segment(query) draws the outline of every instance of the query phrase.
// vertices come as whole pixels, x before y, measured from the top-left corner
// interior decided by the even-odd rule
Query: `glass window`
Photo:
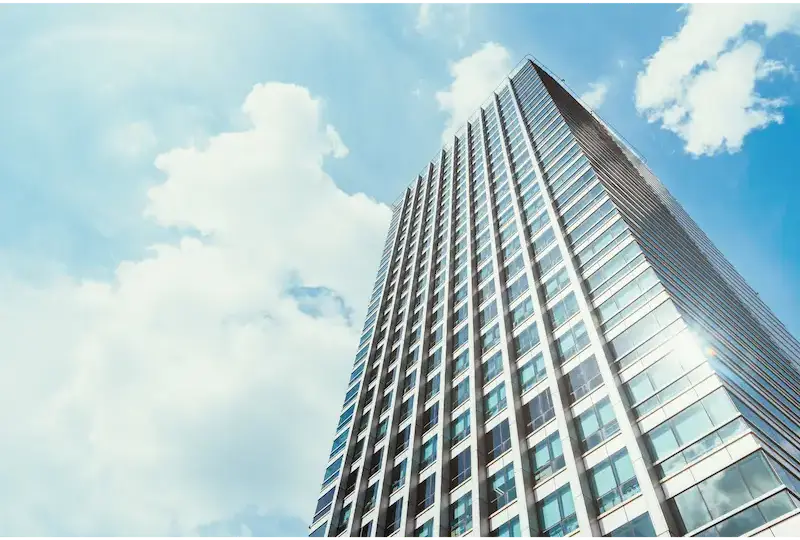
[[[653,525],[648,513],[644,513],[607,534],[608,537],[655,537],[656,535]]]
[[[469,377],[466,377],[455,387],[452,390],[452,399],[453,405],[451,406],[455,409],[468,400],[470,394],[469,385]]]
[[[537,444],[530,452],[531,468],[534,484],[538,483],[550,477],[565,467],[565,460],[563,454],[562,444],[558,431]]]
[[[342,510],[339,516],[339,519],[337,523],[334,531],[334,535],[337,535],[346,530],[347,526],[349,522],[349,518],[351,513],[352,505],[348,504]]]
[[[327,524],[327,522],[326,522],[309,534],[309,537],[324,537],[325,535],[325,531]]]
[[[578,416],[576,420],[582,448],[584,452],[592,449],[619,431],[619,426],[614,415],[611,404],[607,397],[600,402]]]
[[[450,523],[450,536],[460,536],[472,529],[472,500],[471,493],[468,493],[450,505],[449,513]]]
[[[339,458],[327,467],[325,473],[323,483],[323,487],[327,486],[331,482],[337,477],[343,461],[343,456],[340,456]]]
[[[433,526],[433,518],[431,518],[415,530],[414,535],[416,537],[431,537],[435,536]]]
[[[440,374],[437,373],[434,377],[426,381],[425,386],[425,400],[428,400],[435,396],[439,393],[440,389]]]
[[[589,478],[598,513],[603,513],[627,500],[638,493],[640,489],[627,450],[623,449],[589,470]]]
[[[396,465],[392,470],[391,477],[391,491],[393,492],[402,487],[405,483],[406,472],[407,464],[407,460],[403,460],[400,464]]]
[[[504,420],[490,431],[486,433],[487,462],[491,462],[499,457],[504,453],[511,448],[511,442],[509,425],[507,420]]]
[[[566,374],[566,384],[571,404],[589,393],[603,383],[597,362],[593,355]]]
[[[526,433],[529,434],[543,426],[554,417],[554,410],[550,390],[546,389],[545,391],[537,395],[530,401],[524,405],[525,416],[527,424],[526,427]]]
[[[518,336],[514,338],[514,344],[516,357],[519,358],[531,350],[539,344],[539,339],[538,329],[536,323],[534,322],[521,332]]]
[[[396,437],[396,448],[395,452],[398,454],[404,451],[408,447],[410,440],[410,426],[406,426],[403,430],[399,431]]]
[[[417,513],[422,512],[434,504],[435,498],[435,473],[423,480],[417,487]]]
[[[451,476],[450,489],[453,489],[471,477],[471,453],[469,447],[455,457],[451,459],[450,466]]]
[[[470,411],[467,410],[454,420],[451,425],[451,445],[455,445],[468,437],[470,433]]]
[[[437,457],[437,441],[438,435],[435,435],[423,444],[420,455],[420,471],[435,462]]]
[[[500,412],[505,409],[507,404],[505,387],[503,383],[501,383],[484,396],[483,403],[485,416],[485,420],[487,421],[495,416]]]
[[[315,522],[331,508],[334,495],[335,491],[335,486],[327,492],[319,499],[312,522]]]
[[[552,307],[549,312],[549,317],[553,328],[559,327],[579,311],[578,304],[574,293],[569,293],[568,295]]]
[[[507,291],[508,302],[510,303],[520,297],[524,292],[528,290],[528,283],[527,276],[523,275],[515,282],[508,286]]]
[[[537,263],[540,277],[546,275],[550,270],[554,268],[563,261],[561,253],[557,246],[551,249],[539,259]]]
[[[500,332],[499,325],[495,325],[481,336],[481,353],[488,351],[500,342]]]
[[[365,499],[364,504],[364,508],[363,512],[365,513],[369,511],[374,508],[377,501],[378,491],[378,483],[376,482],[368,487],[366,491]]]
[[[523,256],[524,255],[520,254],[505,267],[505,279],[508,280],[513,277],[525,267]]]
[[[516,328],[523,322],[533,315],[534,311],[532,298],[528,297],[515,308],[511,312],[512,329]]]
[[[558,358],[561,364],[569,360],[589,346],[590,342],[584,322],[580,321],[571,327],[557,339],[555,344]]]
[[[413,411],[413,407],[414,403],[413,396],[410,397],[410,398],[401,404],[400,415],[400,423],[412,415]]]
[[[490,536],[495,537],[522,537],[519,517],[517,516],[508,521],[497,528],[490,532]]]
[[[568,287],[570,285],[568,274],[565,268],[562,268],[551,278],[545,282],[544,291],[545,300],[548,301],[553,298],[559,293]]]
[[[457,376],[464,372],[469,366],[469,350],[465,350],[458,355],[454,360],[453,373],[453,377]]]
[[[480,327],[485,326],[489,322],[496,318],[497,314],[497,302],[493,302],[484,309],[479,313],[479,323]]]
[[[437,402],[424,412],[422,425],[423,433],[427,431],[437,425],[439,416],[439,403]]]
[[[387,536],[400,529],[401,524],[402,506],[402,499],[400,499],[388,507],[386,518],[385,535]]]
[[[536,384],[547,376],[544,360],[542,353],[540,352],[535,355],[532,359],[527,362],[520,368],[518,372],[520,380],[520,386],[523,393],[531,388]]]
[[[514,479],[513,463],[510,463],[488,479],[489,512],[493,513],[509,504],[516,499],[516,485]]]
[[[662,330],[667,328],[674,321],[680,317],[671,300],[667,300],[658,307],[643,317],[612,340],[608,345],[614,359],[620,362],[620,366],[626,366],[645,353],[639,354],[630,359],[624,357],[645,343]],[[648,352],[665,341],[673,335],[666,334],[653,346],[649,347]]]
[[[335,438],[333,443],[329,458],[332,457],[342,450],[346,446],[350,430],[348,429]]]
[[[540,536],[550,537],[559,536],[565,536],[579,527],[575,513],[573,499],[569,485],[565,485],[541,501],[537,503],[537,512],[540,529]]]
[[[463,345],[463,344],[467,343],[469,335],[468,334],[468,325],[465,325],[455,333],[453,337],[453,348],[456,349]]]
[[[502,351],[498,351],[482,364],[481,371],[483,378],[483,384],[485,385],[503,372],[502,355]]]

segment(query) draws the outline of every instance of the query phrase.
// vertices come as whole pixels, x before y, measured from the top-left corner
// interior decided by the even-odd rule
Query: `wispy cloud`
[[[589,90],[582,94],[580,98],[590,109],[599,109],[604,103],[609,90],[609,83],[602,81],[598,81],[589,84]]]
[[[415,27],[416,31],[422,35],[431,36],[444,40],[454,40],[458,48],[463,48],[471,31],[471,6],[467,4],[434,4],[424,3],[419,5],[416,12]]]

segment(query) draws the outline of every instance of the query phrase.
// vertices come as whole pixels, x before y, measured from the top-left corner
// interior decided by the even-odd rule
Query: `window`
[[[518,336],[514,338],[514,344],[516,357],[519,358],[531,350],[539,344],[539,337],[536,323],[534,322],[521,332]]]
[[[495,319],[498,311],[496,302],[492,302],[483,310],[479,314],[479,326],[482,327],[486,325],[489,322]]]
[[[406,426],[403,430],[399,431],[396,437],[396,454],[402,453],[404,451],[408,448],[410,440],[410,430],[411,426]]]
[[[401,524],[402,504],[402,499],[400,499],[388,507],[386,518],[385,535],[387,536],[400,529]]]
[[[336,461],[329,465],[326,469],[323,481],[322,487],[325,487],[337,477],[341,467],[343,459],[343,456],[340,456]]]
[[[502,355],[502,351],[497,351],[481,365],[481,371],[483,378],[482,384],[485,385],[503,372]]]
[[[542,353],[540,352],[533,358],[527,362],[519,369],[518,373],[520,381],[521,392],[524,393],[547,376],[544,360]]]
[[[544,284],[544,292],[545,300],[548,301],[556,296],[560,292],[567,288],[570,284],[568,274],[565,268],[562,268],[551,278]]]
[[[569,485],[567,484],[537,503],[537,512],[540,529],[540,536],[550,537],[561,536],[565,536],[578,528],[578,522],[575,514],[573,498]]]
[[[415,387],[417,384],[417,371],[412,371],[414,372],[409,373],[403,381],[403,392],[404,394]]]
[[[485,421],[487,421],[495,416],[500,412],[505,409],[507,404],[505,387],[503,383],[501,383],[484,396],[483,401]]]
[[[607,534],[608,537],[655,537],[656,535],[653,525],[648,513],[644,513]]]
[[[567,321],[579,311],[578,304],[574,293],[570,293],[550,309],[549,314],[551,324],[553,328],[557,328]]]
[[[361,527],[361,529],[359,533],[359,537],[370,537],[371,535],[373,522],[370,521]]]
[[[422,421],[422,425],[423,433],[434,427],[438,422],[439,414],[439,403],[437,402],[424,412]]]
[[[510,463],[488,479],[489,512],[493,513],[509,504],[516,499],[516,485],[514,479],[513,463]]]
[[[457,386],[452,389],[452,395],[453,409],[457,408],[468,400],[470,394],[469,383],[469,377],[465,377]]]
[[[489,263],[482,267],[478,274],[478,283],[482,283],[484,281],[488,278],[492,276],[493,270],[493,263],[490,261]]]
[[[471,477],[471,452],[469,447],[455,457],[451,459],[450,466],[451,475],[450,490],[454,489]]]
[[[687,354],[682,347],[678,347],[672,351],[624,384],[623,386],[631,402],[637,404],[634,409],[637,415],[643,415],[651,411],[692,384],[696,384],[700,380],[693,380],[691,373],[693,368],[704,360],[700,354]],[[662,394],[661,389],[670,389]],[[680,337],[674,339],[680,342]]]
[[[627,450],[623,449],[589,470],[588,475],[597,510],[599,513],[603,513],[618,505],[639,493],[640,489]]]
[[[346,446],[350,430],[348,429],[335,438],[333,443],[329,458],[332,457],[342,450]]]
[[[598,269],[588,276],[586,280],[588,288],[594,296],[597,296],[627,274],[627,270],[633,269],[633,267],[644,261],[644,257],[641,252],[638,246],[635,242],[631,242]]]
[[[719,472],[686,491],[667,501],[673,513],[678,519],[682,534],[686,534],[727,513],[778,487],[781,483],[765,459],[763,452],[759,450],[735,464]],[[763,516],[759,520],[757,512],[752,512],[753,520],[741,520],[745,523],[735,523],[726,527],[724,521],[717,526],[725,536],[741,535],[763,524]]]
[[[596,388],[600,386],[603,382],[595,356],[593,355],[566,374],[566,385],[569,393],[570,403],[573,403],[589,393]]]
[[[457,303],[467,298],[467,285],[466,285],[457,290],[454,294],[454,303]]]
[[[451,447],[457,444],[468,437],[470,433],[470,411],[468,410],[452,421],[451,428]]]
[[[314,516],[312,520],[312,523],[316,521],[331,509],[332,503],[335,491],[335,487],[324,494],[318,501]]]
[[[391,491],[393,492],[397,490],[402,487],[405,483],[406,472],[407,464],[407,460],[403,460],[402,462],[393,468],[391,475]]]
[[[667,300],[651,312],[643,317],[612,340],[608,345],[614,359],[623,367],[629,365],[648,352],[665,342],[671,337],[675,335],[680,328],[671,326],[672,322],[679,318],[679,314],[671,300]]]
[[[464,372],[469,366],[469,350],[465,350],[456,357],[453,361],[454,365],[453,368],[453,377],[457,376]]]
[[[697,439],[729,420],[739,412],[721,387],[650,431],[644,435],[644,440],[654,460],[658,461],[670,455],[683,445]],[[683,464],[678,463],[673,466],[680,467],[685,464],[685,460]],[[709,449],[701,453],[706,453]]]
[[[490,532],[490,536],[495,537],[522,537],[519,517],[517,516],[506,522]]]
[[[505,279],[507,280],[513,277],[525,267],[523,256],[524,255],[520,254],[512,261],[505,267]]]
[[[648,268],[640,274],[597,308],[598,318],[605,328],[611,328],[645,305],[663,290],[653,268]]]
[[[378,491],[378,481],[368,487],[366,491],[364,503],[364,513],[368,512],[375,507],[377,501]]]
[[[431,518],[415,530],[414,537],[431,537],[435,536],[433,526],[433,518]]]
[[[477,297],[477,301],[478,305],[480,305],[493,296],[495,292],[495,284],[494,280],[488,282],[485,286],[478,291]]]
[[[524,292],[528,290],[528,283],[527,276],[523,275],[515,282],[508,286],[507,291],[508,302],[510,303],[520,297]]]
[[[538,254],[552,244],[555,240],[555,235],[552,229],[553,228],[549,228],[537,238],[533,242],[534,252]]]
[[[369,461],[370,465],[369,474],[370,477],[379,472],[381,468],[382,460],[382,453],[383,449],[380,449],[374,453],[373,453]]]
[[[435,435],[423,444],[420,455],[420,470],[424,469],[436,461],[437,455],[437,441],[438,435]]]
[[[441,325],[435,329],[431,334],[430,339],[431,344],[436,344],[440,342],[443,334],[442,326]]]
[[[354,447],[354,453],[353,460],[356,461],[362,456],[364,444],[366,439],[362,438],[357,441]]]
[[[343,508],[339,516],[339,519],[335,527],[334,534],[335,536],[345,531],[349,522],[349,518],[351,513],[352,505],[349,504]]]
[[[529,296],[528,298],[511,311],[512,330],[516,328],[523,322],[533,315],[534,311],[533,302]]]
[[[464,303],[461,307],[454,312],[453,319],[453,325],[456,325],[463,321],[467,319],[468,313],[468,304]]]
[[[435,498],[435,473],[423,480],[417,487],[417,514],[425,510],[434,504]]]
[[[555,416],[550,390],[548,389],[536,396],[524,406],[525,416],[527,424],[525,433],[529,434],[543,426]]]
[[[439,367],[441,363],[442,349],[437,349],[428,359],[425,366],[424,371],[425,377],[434,370]]]
[[[538,483],[552,476],[565,467],[565,462],[561,440],[558,431],[537,444],[530,452],[531,468],[534,484]]]
[[[450,525],[450,536],[460,536],[472,529],[472,498],[471,493],[468,493],[450,505],[449,511]]]
[[[325,531],[327,524],[327,522],[326,522],[309,534],[309,537],[324,537],[325,535]]]
[[[453,348],[457,349],[466,343],[467,343],[469,336],[468,329],[468,325],[465,325],[455,333],[453,337]]]
[[[555,345],[559,362],[562,364],[568,361],[589,346],[590,340],[584,323],[581,321],[571,327],[556,340]]]
[[[557,245],[550,250],[539,259],[537,263],[540,277],[545,275],[563,261],[561,253]]]
[[[412,395],[409,399],[402,403],[400,411],[400,422],[402,422],[408,418],[412,415],[413,411],[414,400]]]
[[[608,398],[604,398],[600,403],[593,405],[590,409],[579,415],[576,420],[579,436],[581,439],[581,446],[584,452],[592,449],[597,446],[611,436],[619,431],[619,426],[614,415],[611,404]]]
[[[425,392],[424,397],[426,401],[430,399],[439,393],[440,387],[440,374],[437,373],[434,377],[426,381],[425,386]]]
[[[388,425],[389,419],[387,418],[379,423],[376,436],[376,442],[380,441],[386,436],[388,429]]]
[[[511,444],[509,424],[507,420],[503,420],[500,424],[486,434],[487,462],[491,462],[499,457],[511,448]]]
[[[390,407],[392,399],[392,394],[390,391],[388,394],[384,395],[381,404],[380,412],[382,413],[388,410]]]

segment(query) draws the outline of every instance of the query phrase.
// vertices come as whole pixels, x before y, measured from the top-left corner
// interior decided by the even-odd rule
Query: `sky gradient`
[[[800,46],[800,9],[794,6],[553,5],[83,6],[19,6],[0,11],[0,288],[0,340],[5,344],[0,383],[7,405],[0,414],[0,535],[303,535],[313,508],[390,215],[388,206],[437,152],[443,137],[459,126],[524,54],[530,54],[552,71],[626,139],[795,336],[800,335],[800,185],[795,153],[800,134]]]

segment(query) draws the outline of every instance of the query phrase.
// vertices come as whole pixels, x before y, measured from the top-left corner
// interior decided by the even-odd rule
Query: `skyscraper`
[[[800,345],[701,231],[630,148],[535,62],[525,59],[397,200],[310,532],[311,536],[683,536],[787,535],[800,529]]]

